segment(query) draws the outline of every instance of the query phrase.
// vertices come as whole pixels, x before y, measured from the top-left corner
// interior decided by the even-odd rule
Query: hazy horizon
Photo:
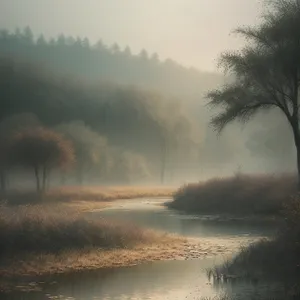
[[[17,27],[30,26],[35,34],[43,33],[47,38],[63,33],[67,35],[88,37],[92,43],[100,39],[105,43],[110,45],[116,42],[123,48],[129,45],[133,53],[137,53],[144,48],[150,53],[157,52],[161,59],[170,58],[186,66],[192,66],[204,71],[216,71],[216,60],[221,51],[238,48],[243,44],[243,40],[231,35],[231,31],[238,26],[246,24],[253,24],[259,15],[261,5],[259,0],[248,0],[244,1],[234,0],[166,0],[160,1],[156,0],[148,1],[129,0],[125,3],[118,0],[104,0],[100,1],[92,0],[83,1],[77,0],[29,0],[25,1],[17,0],[0,0],[0,27],[13,30]]]

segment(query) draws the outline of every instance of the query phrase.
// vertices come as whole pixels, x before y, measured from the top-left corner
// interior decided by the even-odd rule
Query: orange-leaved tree
[[[11,147],[11,158],[15,165],[31,168],[34,172],[36,182],[37,192],[45,192],[47,180],[50,170],[56,168],[66,168],[72,165],[75,159],[73,147],[71,142],[67,140],[61,135],[51,130],[40,127],[33,129],[27,129],[17,132],[12,140]]]

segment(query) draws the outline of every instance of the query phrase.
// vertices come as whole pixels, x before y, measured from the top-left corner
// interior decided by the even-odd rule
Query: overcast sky
[[[147,49],[149,53],[156,52],[164,59],[169,57],[187,66],[194,66],[203,70],[216,70],[216,59],[223,50],[240,47],[243,41],[233,36],[229,36],[230,31],[239,25],[256,23],[261,7],[261,0],[0,0],[0,27],[12,29],[29,25],[36,34],[43,33],[48,37],[63,33],[76,36],[86,36],[93,42],[101,38],[105,43],[110,44],[117,42],[122,48],[128,44],[134,52],[138,52],[143,48]]]

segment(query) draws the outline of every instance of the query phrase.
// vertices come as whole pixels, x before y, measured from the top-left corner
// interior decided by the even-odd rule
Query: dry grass
[[[53,191],[48,192],[47,196],[54,200],[62,200],[69,201],[67,200],[75,201],[73,200],[88,201],[109,201],[119,199],[126,199],[148,197],[168,197],[172,196],[175,191],[174,187],[132,187],[128,186],[108,187],[83,187],[72,186],[56,189],[51,190]]]
[[[283,295],[285,296],[279,295],[275,296],[261,295],[259,293],[255,293],[255,292],[250,296],[251,295],[244,296],[246,295],[238,295],[234,296],[230,294],[233,294],[229,292],[228,296],[227,294],[213,297],[205,298],[200,298],[197,300],[297,300],[300,298],[294,298],[289,295]]]
[[[104,220],[88,219],[76,210],[67,209],[62,205],[44,204],[42,205],[28,205],[9,207],[4,205],[0,206],[0,276],[34,275],[67,272],[108,267],[133,265],[141,262],[173,258],[181,253],[187,242],[184,238],[140,228],[128,223],[117,223]]]
[[[163,236],[153,242],[140,243],[129,249],[115,249],[89,248],[78,250],[67,250],[57,254],[47,253],[36,255],[29,254],[21,257],[7,259],[0,266],[0,277],[29,276],[45,275],[76,272],[96,269],[129,266],[151,261],[175,259],[181,256],[186,243],[183,239],[169,236]]]
[[[4,276],[21,275],[31,275],[66,272],[70,271],[135,264],[143,261],[165,259],[172,257],[180,252],[185,240],[181,238],[140,228],[128,223],[119,223],[102,220],[89,219],[83,216],[82,211],[102,208],[109,205],[110,201],[118,199],[126,199],[142,197],[171,197],[174,188],[148,187],[66,187],[49,191],[41,201],[34,193],[28,192],[11,193],[7,198],[9,205],[0,205],[0,275]]]
[[[63,201],[60,203],[61,207],[74,210],[78,212],[88,212],[105,208],[111,205],[112,205],[112,201],[103,201],[83,200],[74,200],[72,201]]]
[[[71,248],[76,249],[80,249],[92,246],[106,248],[123,248],[128,247],[138,242],[143,242],[153,237],[148,233],[130,224],[118,224],[103,220],[91,220],[71,210],[62,210],[60,206],[56,207],[52,205],[37,205],[35,206],[2,207],[0,211],[0,255],[15,254],[27,252],[56,252]]]
[[[238,175],[226,178],[218,178],[194,184],[189,184],[179,189],[174,196],[174,201],[169,205],[173,208],[188,211],[202,213],[218,213],[241,214],[246,214],[250,215],[257,214],[262,214],[266,215],[279,214],[282,208],[283,202],[297,191],[297,184],[296,177],[289,175],[276,176],[266,175],[246,175],[238,174]]]
[[[254,243],[247,247],[243,247],[238,254],[233,260],[227,261],[222,265],[209,270],[207,270],[208,277],[214,279],[213,281],[218,282],[218,284],[225,283],[225,287],[231,284],[233,286],[245,282],[255,285],[260,283],[264,284],[268,283],[270,284],[275,283],[284,288],[285,289],[278,294],[278,298],[264,297],[260,296],[258,299],[300,299],[300,271],[299,273],[300,253],[294,247],[290,247],[290,239],[282,236],[281,236],[271,240],[264,239],[258,242]]]
[[[262,240],[247,247],[242,248],[238,255],[233,260],[225,262],[224,264],[208,271],[212,277],[218,280],[232,281],[237,280],[241,281],[246,280],[253,283],[266,282],[271,282],[282,283],[290,294],[294,295],[296,297],[290,299],[300,299],[300,255],[299,248],[295,244],[291,242],[290,238],[283,235],[282,235],[272,240]]]
[[[66,209],[60,204],[36,205],[7,207],[3,205],[0,209],[0,277],[49,274],[71,272],[102,268],[133,265],[148,261],[175,259],[195,259],[212,255],[228,254],[239,247],[240,239],[228,241],[218,239],[186,239],[182,237],[140,228],[128,223],[118,223],[101,220],[88,219],[75,210]],[[248,243],[247,238],[244,243]]]
[[[36,205],[34,206],[1,207],[0,212],[0,255],[22,252],[55,252],[71,248],[81,248],[94,246],[104,248],[126,248],[138,243],[142,243],[146,241],[152,241],[156,236],[152,231],[142,230],[132,224],[126,223],[117,223],[99,219],[90,219],[72,210],[62,210],[61,206],[47,205]]]
[[[157,187],[153,186],[149,187],[111,186],[113,187],[97,186],[86,186],[84,187],[74,186],[65,187],[52,189],[45,194],[42,200],[47,203],[52,202],[59,202],[64,204],[65,206],[75,208],[81,211],[97,209],[107,206],[111,201],[121,199],[127,199],[149,197],[172,197],[176,190],[174,187]],[[39,203],[40,201],[35,192],[13,191],[7,195],[8,204],[18,204]]]

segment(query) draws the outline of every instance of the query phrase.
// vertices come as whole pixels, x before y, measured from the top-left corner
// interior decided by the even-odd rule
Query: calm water
[[[195,260],[171,261],[148,263],[137,266],[96,271],[70,275],[64,275],[40,279],[42,283],[19,282],[15,284],[21,289],[30,287],[31,291],[14,292],[9,294],[0,294],[0,299],[7,300],[67,299],[90,300],[123,300],[127,299],[138,300],[150,299],[161,300],[201,299],[201,297],[211,297],[224,293],[223,286],[209,282],[206,276],[206,269],[223,261],[225,257],[209,257]],[[114,207],[100,211],[95,211],[89,214],[94,218],[114,218],[118,220],[133,222],[143,226],[192,237],[209,239],[213,238],[243,240],[243,237],[253,237],[270,235],[274,233],[274,227],[267,223],[255,224],[248,222],[234,221],[208,216],[192,216],[181,214],[165,208],[162,204],[167,199],[137,199],[116,202]],[[240,285],[234,289],[235,293],[247,291],[251,294],[254,288],[248,284]],[[232,288],[227,286],[226,291],[231,292]]]
[[[97,212],[92,213],[92,217],[105,217],[118,220],[130,222],[146,227],[178,234],[189,237],[224,237],[222,238],[253,236],[252,237],[273,235],[276,230],[273,223],[269,221],[253,222],[245,220],[236,220],[232,218],[207,215],[200,216],[187,214],[168,209],[162,204],[168,201],[168,199],[139,199],[135,200],[126,200],[117,202],[113,207]]]

